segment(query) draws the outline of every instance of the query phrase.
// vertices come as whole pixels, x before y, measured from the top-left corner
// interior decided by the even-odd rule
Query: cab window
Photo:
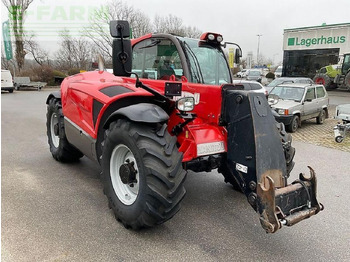
[[[176,47],[172,41],[168,39],[162,38],[154,38],[152,39],[148,39],[137,44],[133,48],[133,54],[132,71],[138,74],[140,78],[154,79],[167,80],[173,75],[177,78],[181,78],[183,71],[180,58]]]
[[[317,86],[316,88],[317,98],[321,98],[325,96],[325,92],[323,87],[321,86]]]
[[[315,88],[308,88],[305,98],[305,100],[312,100],[316,98],[315,92]]]

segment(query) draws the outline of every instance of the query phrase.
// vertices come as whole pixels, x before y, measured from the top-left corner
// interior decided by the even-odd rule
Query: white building
[[[325,25],[319,26],[307,27],[288,29],[284,29],[283,51],[284,49],[283,60],[283,76],[302,76],[313,77],[318,69],[324,66],[332,64],[337,64],[342,55],[346,53],[350,53],[350,23],[345,23],[341,24]]]

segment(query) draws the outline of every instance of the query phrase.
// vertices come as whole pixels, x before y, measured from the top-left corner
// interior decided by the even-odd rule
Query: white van
[[[279,77],[283,76],[282,75],[282,72],[283,66],[278,66],[274,73],[276,78]]]
[[[13,80],[11,73],[9,70],[1,70],[1,90],[10,91],[8,92],[12,93],[14,89]]]

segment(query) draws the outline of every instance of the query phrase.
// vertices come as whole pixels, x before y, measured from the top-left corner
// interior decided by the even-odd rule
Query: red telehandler
[[[125,227],[135,229],[150,227],[165,222],[176,214],[185,195],[184,181],[188,170],[200,172],[217,169],[228,183],[245,194],[249,203],[259,215],[262,227],[269,233],[275,232],[284,225],[289,226],[318,213],[322,208],[316,197],[316,177],[311,167],[309,178],[300,173],[300,178],[289,185],[287,179],[294,165],[293,159],[295,151],[291,144],[291,136],[285,132],[283,124],[277,124],[264,94],[246,92],[240,84],[232,85],[232,77],[223,48],[231,44],[237,46],[235,58],[237,63],[241,55],[241,47],[233,43],[223,43],[222,35],[214,33],[204,33],[198,40],[167,34],[149,34],[137,39],[129,39],[129,25],[127,21],[110,21],[110,30],[113,40],[113,73],[106,72],[100,62],[100,70],[82,73],[68,77],[62,82],[60,91],[51,93],[47,99],[47,134],[51,153],[56,160],[64,162],[77,160],[85,155],[100,165],[102,169],[101,177],[109,205],[116,217]]]

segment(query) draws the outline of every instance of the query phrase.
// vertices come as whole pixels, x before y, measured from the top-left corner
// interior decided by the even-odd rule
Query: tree
[[[128,20],[133,33],[133,37],[138,37],[150,32],[151,32],[151,28],[150,19],[144,14],[138,10],[131,6],[123,2],[124,1],[112,1],[107,4],[107,8],[102,7],[94,13],[92,17],[90,17],[90,25],[84,29],[83,33],[90,39],[92,40],[98,50],[104,58],[105,60],[112,59],[112,38],[109,31],[109,22],[112,20]]]
[[[24,32],[23,28],[24,20],[24,15],[29,6],[33,1],[34,0],[2,0],[3,4],[5,5],[8,10],[10,15],[10,19],[12,23],[13,31],[15,38],[15,45],[16,47],[15,56],[19,71],[23,68],[25,55],[26,55],[26,52],[24,48]]]
[[[71,36],[68,30],[60,31],[61,44],[60,42],[60,48],[56,54],[56,58],[58,66],[62,69],[69,70],[75,68],[87,70],[90,66],[91,61],[94,54],[94,49],[92,45],[88,40],[83,37],[75,38]]]
[[[175,16],[170,14],[171,15],[165,16],[159,16],[157,15],[154,20],[154,31],[158,33],[168,33],[186,37],[197,38],[201,35],[201,31],[198,28],[189,26],[183,26],[183,22],[181,18]]]
[[[27,36],[24,42],[24,48],[25,52],[32,55],[34,60],[41,66],[45,65],[44,64],[44,63],[48,63],[49,59],[48,56],[48,52],[40,47],[40,46],[34,38],[34,35],[32,35],[28,37]]]

